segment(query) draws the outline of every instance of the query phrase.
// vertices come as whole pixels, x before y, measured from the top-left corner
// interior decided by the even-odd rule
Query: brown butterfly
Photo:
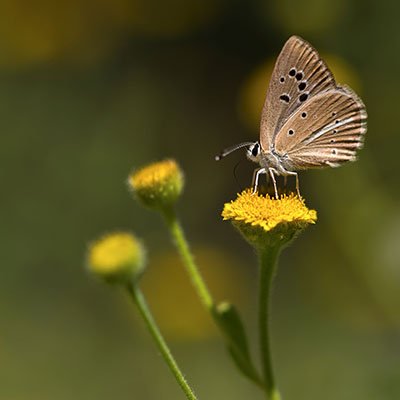
[[[356,161],[356,150],[361,148],[366,130],[367,114],[362,100],[348,87],[336,83],[331,72],[316,50],[305,40],[297,36],[291,36],[285,44],[276,62],[271,78],[261,116],[260,131],[260,140],[254,143],[246,142],[225,150],[216,159],[218,160],[240,147],[247,147],[247,157],[261,166],[254,171],[253,181],[254,193],[257,189],[260,175],[267,174],[271,176],[274,187],[275,197],[278,198],[275,175],[295,175],[297,193],[300,198],[298,175],[296,171],[311,168],[336,167],[347,161]]]

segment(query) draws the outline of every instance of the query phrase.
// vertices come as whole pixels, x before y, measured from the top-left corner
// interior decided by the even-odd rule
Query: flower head
[[[107,235],[92,244],[89,249],[88,256],[88,266],[91,272],[103,279],[109,282],[115,282],[126,283],[136,281],[141,275],[145,266],[145,252],[143,246],[139,240],[131,234],[127,233],[120,232]]]
[[[130,175],[128,179],[128,184],[133,190],[139,200],[146,206],[153,209],[165,209],[171,207],[175,202],[181,193],[183,188],[184,181],[183,174],[178,165],[174,160],[167,160],[151,164]]]
[[[251,191],[248,189],[237,195],[237,199],[225,204],[222,214],[224,220],[230,219],[235,226],[240,230],[247,240],[258,247],[268,246],[275,243],[286,244],[299,232],[309,224],[314,224],[317,218],[315,210],[308,209],[304,203],[304,200],[300,200],[295,194],[283,195],[278,199],[272,198],[268,195],[265,196],[257,194],[252,195]]]

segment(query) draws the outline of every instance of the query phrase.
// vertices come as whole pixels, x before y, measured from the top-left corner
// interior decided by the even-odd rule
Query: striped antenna
[[[253,142],[245,142],[240,144],[239,144],[228,148],[222,151],[219,155],[215,156],[215,160],[218,161],[220,160],[231,153],[239,149],[244,147],[253,145],[255,143]]]

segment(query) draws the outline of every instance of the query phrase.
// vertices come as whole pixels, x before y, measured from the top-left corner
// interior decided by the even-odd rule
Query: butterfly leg
[[[299,189],[299,183],[298,174],[297,172],[287,171],[286,170],[286,174],[289,175],[294,175],[296,178],[296,187],[298,198],[301,199],[301,197]]]
[[[255,169],[255,170],[253,174],[253,183],[252,185],[254,188],[252,195],[254,195],[257,191],[259,178],[260,174],[265,173],[266,173],[266,169],[264,168]]]
[[[253,174],[251,187],[254,187],[255,186],[256,176],[256,175],[260,169],[261,168],[256,168],[255,170],[254,168]]]
[[[275,195],[275,199],[278,199],[278,195],[276,181],[274,174],[274,173],[278,175],[278,171],[274,168],[269,168],[269,172],[272,179],[273,184],[274,188]]]

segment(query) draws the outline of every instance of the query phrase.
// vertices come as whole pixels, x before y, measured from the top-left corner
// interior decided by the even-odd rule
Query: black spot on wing
[[[305,102],[308,98],[308,93],[304,93],[299,96],[299,101],[301,102]]]
[[[298,86],[299,91],[303,91],[306,87],[306,81],[302,81],[304,82],[301,82]]]
[[[289,95],[285,94],[284,94],[280,96],[280,100],[286,103],[289,103],[290,99]]]

